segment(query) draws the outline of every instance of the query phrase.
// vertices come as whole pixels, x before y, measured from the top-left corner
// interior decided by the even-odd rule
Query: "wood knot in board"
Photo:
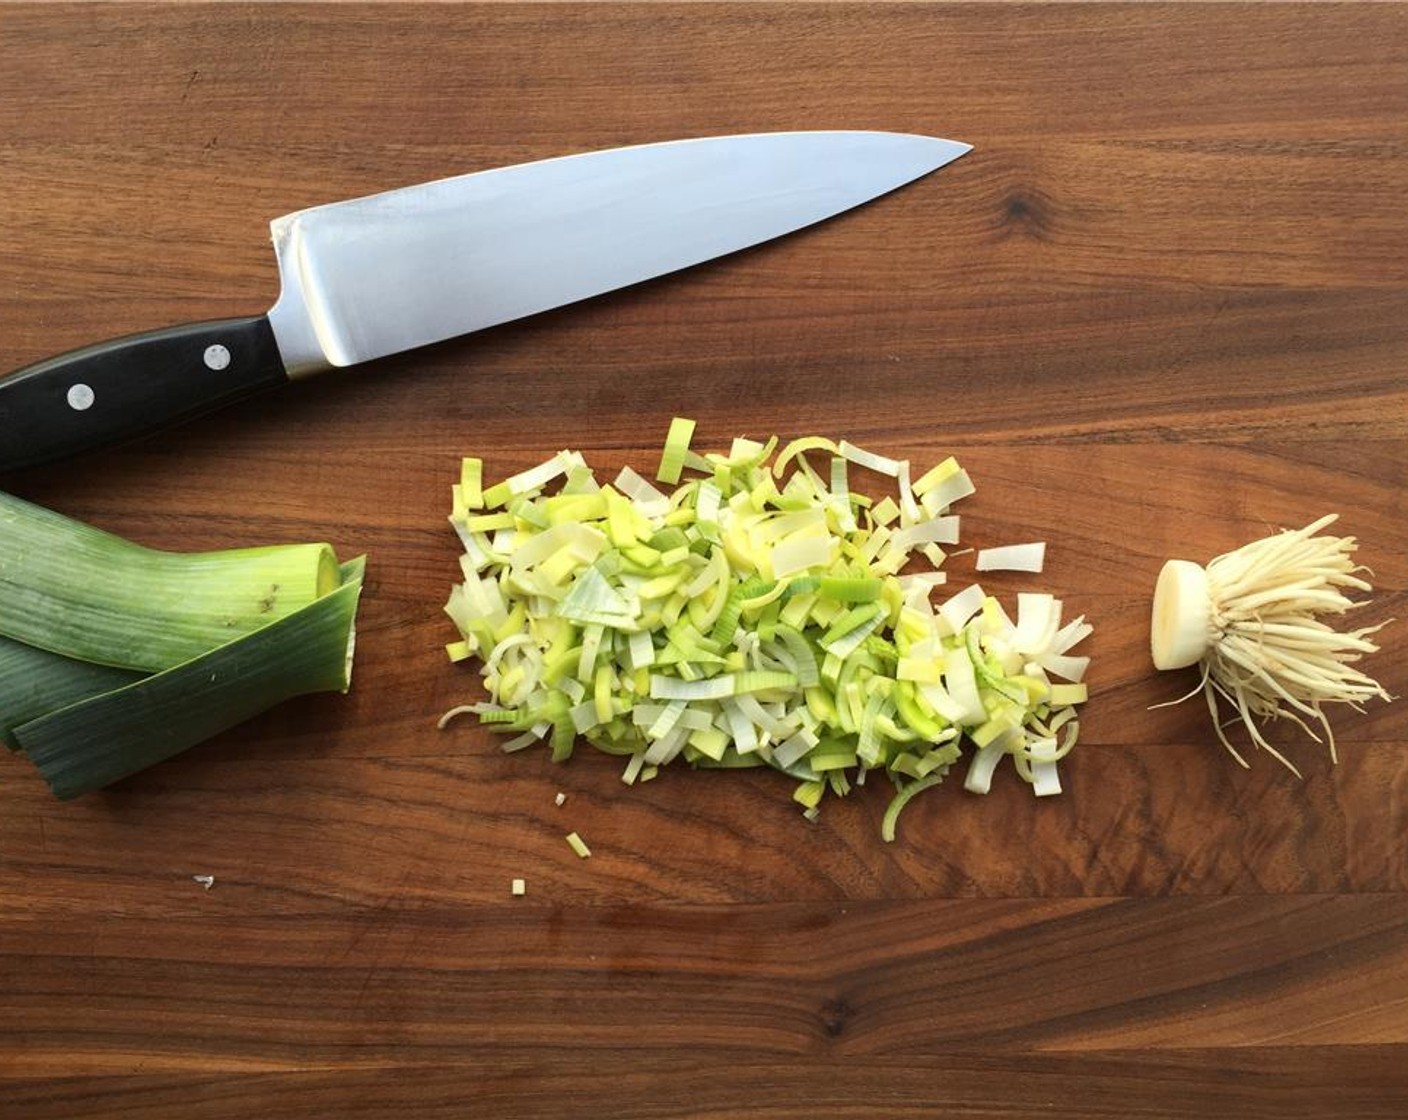
[[[1054,205],[1049,197],[1035,188],[1018,186],[1008,190],[1002,198],[998,224],[999,231],[1002,236],[1023,235],[1039,241],[1050,241],[1054,226]]]
[[[829,1039],[837,1039],[843,1035],[856,1014],[855,1008],[843,996],[832,999],[827,999],[822,1002],[820,1010],[820,1017],[823,1034]]]

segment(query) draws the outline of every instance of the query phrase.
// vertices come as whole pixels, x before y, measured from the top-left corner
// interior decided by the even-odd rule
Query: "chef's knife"
[[[841,213],[935,170],[970,150],[964,143],[916,135],[854,130],[754,134],[684,140],[572,155],[479,172],[294,212],[270,224],[283,289],[268,315],[177,326],[100,343],[41,362],[0,379],[0,470],[31,465],[129,438],[322,369],[354,365],[592,297],[758,244]]]

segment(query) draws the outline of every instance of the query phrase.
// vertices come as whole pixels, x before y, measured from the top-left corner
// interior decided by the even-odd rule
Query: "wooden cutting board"
[[[292,388],[143,442],[0,481],[10,491],[156,547],[191,549],[314,538],[370,559],[352,692],[296,701],[100,795],[58,804],[22,758],[0,759],[0,1113],[7,1117],[1096,1117],[1408,1116],[1408,705],[1337,712],[1340,763],[1284,725],[1273,730],[1304,780],[1262,755],[1243,771],[1215,741],[1201,702],[1152,710],[1193,687],[1190,674],[1155,675],[1146,651],[1150,591],[1164,558],[1200,559],[1336,511],[1377,583],[1364,623],[1408,614],[1408,9],[1401,6],[652,5],[552,6],[79,6],[0,6],[0,368],[141,328],[266,310],[278,290],[266,222],[284,211],[445,175],[618,144],[741,131],[852,126],[953,136],[976,147],[952,168],[823,227],[635,290]],[[700,446],[724,447],[733,436],[831,434],[922,465],[955,453],[979,486],[962,510],[968,545],[1047,541],[1046,571],[986,581],[1001,596],[1048,589],[1095,623],[1083,740],[1063,770],[1065,794],[1039,802],[1007,773],[984,799],[951,782],[912,803],[894,845],[880,841],[884,791],[870,788],[804,822],[781,777],[677,771],[627,790],[616,762],[585,749],[563,766],[534,751],[505,757],[487,733],[436,717],[476,692],[473,671],[446,662],[443,602],[458,568],[446,514],[460,455],[479,454],[498,477],[572,446],[605,471],[649,467],[671,416],[695,417]],[[1408,692],[1403,620],[1368,666],[1393,694]],[[593,847],[583,862],[562,841],[572,830]]]

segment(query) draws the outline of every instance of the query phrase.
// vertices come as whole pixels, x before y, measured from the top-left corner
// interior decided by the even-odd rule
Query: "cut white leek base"
[[[1162,569],[1155,589],[1151,622],[1151,654],[1156,668],[1163,670],[1199,665],[1201,684],[1184,699],[1203,693],[1219,740],[1242,766],[1249,765],[1227,735],[1226,724],[1242,723],[1253,745],[1268,752],[1299,776],[1299,770],[1269,742],[1258,725],[1284,717],[1299,725],[1314,740],[1321,741],[1312,724],[1319,726],[1333,761],[1338,761],[1334,738],[1324,705],[1342,702],[1359,711],[1368,699],[1392,699],[1382,687],[1353,664],[1378,648],[1370,638],[1383,624],[1341,633],[1318,616],[1343,614],[1365,601],[1352,601],[1345,592],[1372,590],[1351,557],[1358,547],[1354,538],[1317,535],[1337,519],[1332,513],[1301,529],[1272,535],[1215,558],[1204,567],[1188,560],[1170,560]],[[1223,720],[1221,705],[1230,705],[1231,718]]]
[[[1019,594],[1015,619],[975,582],[949,592],[943,546],[957,543],[960,523],[951,506],[975,491],[967,474],[952,457],[914,477],[909,463],[828,438],[734,440],[727,453],[693,451],[694,423],[677,418],[669,430],[653,484],[628,467],[604,484],[576,452],[562,451],[545,463],[483,490],[483,462],[466,458],[452,493],[451,521],[462,545],[461,573],[445,607],[460,635],[446,650],[455,663],[474,659],[489,696],[446,712],[441,727],[466,714],[508,735],[506,752],[547,741],[556,760],[569,758],[578,737],[625,760],[624,782],[645,781],[677,759],[699,768],[773,767],[798,780],[794,799],[813,820],[825,795],[844,796],[879,769],[896,790],[881,828],[893,840],[898,814],[914,795],[938,783],[969,751],[968,789],[985,793],[1001,759],[1039,796],[1061,791],[1056,764],[1075,745],[1088,658],[1070,652],[1092,629],[1082,618],[1063,622],[1061,601],[1046,593]],[[1040,566],[1040,544],[997,554],[1010,566]],[[877,501],[860,491],[860,472],[870,472],[890,491]]]
[[[313,691],[346,689],[350,682],[355,612],[364,570],[361,558],[339,565],[327,544],[293,544],[210,553],[173,553],[148,549],[0,492],[0,742],[29,756],[56,795],[65,799],[99,788],[178,753],[289,697]]]

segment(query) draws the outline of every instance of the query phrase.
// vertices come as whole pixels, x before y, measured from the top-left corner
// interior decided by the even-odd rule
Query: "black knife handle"
[[[108,341],[45,360],[0,379],[0,471],[30,466],[119,442],[189,418],[288,380],[268,318],[260,316],[177,326]]]

